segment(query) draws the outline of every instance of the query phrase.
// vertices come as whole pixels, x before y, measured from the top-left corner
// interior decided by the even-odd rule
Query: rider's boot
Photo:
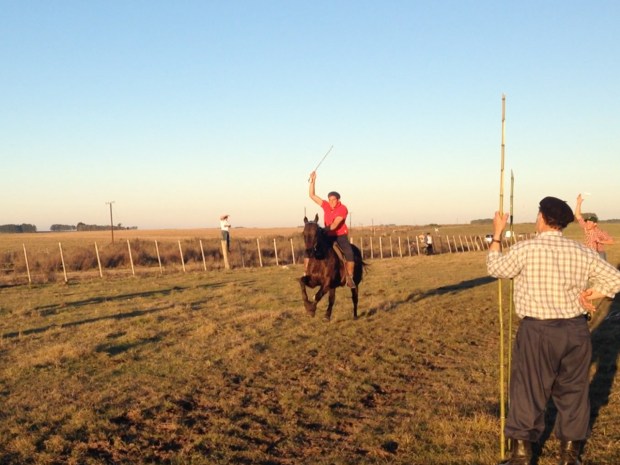
[[[353,282],[354,268],[355,263],[351,261],[347,261],[346,264],[346,268],[347,274],[346,279],[346,283],[349,288],[355,288],[356,286],[354,280]]]

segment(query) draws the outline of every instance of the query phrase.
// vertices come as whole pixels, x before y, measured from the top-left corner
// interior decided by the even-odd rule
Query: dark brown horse
[[[326,230],[318,225],[318,215],[316,215],[314,221],[310,221],[304,216],[304,229],[303,233],[307,257],[309,257],[307,274],[299,279],[305,308],[311,316],[315,315],[318,302],[325,294],[329,293],[329,300],[324,319],[330,320],[335,299],[336,288],[346,285],[346,271],[344,263],[339,257],[333,247],[333,239],[327,235]],[[353,316],[357,320],[358,293],[359,285],[362,280],[363,270],[366,264],[363,262],[360,250],[354,245],[352,245],[355,263],[353,277],[356,287],[351,289],[353,308]],[[308,298],[306,287],[314,288],[318,285],[319,289],[312,302]]]

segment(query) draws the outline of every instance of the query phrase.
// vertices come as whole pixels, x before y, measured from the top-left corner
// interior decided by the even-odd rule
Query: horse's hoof
[[[327,316],[326,315],[323,319],[323,322],[330,322],[331,318]]]

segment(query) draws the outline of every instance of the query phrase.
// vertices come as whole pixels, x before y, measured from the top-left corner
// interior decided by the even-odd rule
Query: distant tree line
[[[103,226],[97,225],[88,225],[80,221],[77,225],[54,224],[50,227],[50,231],[54,232],[77,231],[95,231],[110,230],[110,225]],[[23,224],[19,225],[13,224],[7,224],[3,225],[0,225],[0,233],[36,233],[37,229],[35,225],[29,224]],[[125,227],[120,223],[114,226],[114,230],[129,230],[138,229],[138,226]]]
[[[493,219],[491,218],[486,218],[484,219],[479,219],[473,220],[469,223],[473,225],[486,224],[491,224],[493,223]]]
[[[97,231],[110,230],[112,226],[108,225],[103,226],[101,225],[89,225],[82,222],[79,222],[76,227],[77,231]],[[113,228],[115,230],[121,230],[138,229],[137,226],[125,227],[120,223],[118,225],[114,225]]]
[[[74,231],[77,229],[75,225],[70,225],[54,224],[50,227],[50,231],[54,232],[69,231]]]
[[[30,233],[37,232],[36,226],[31,224],[23,224],[19,225],[13,224],[8,224],[4,225],[0,225],[0,233]]]

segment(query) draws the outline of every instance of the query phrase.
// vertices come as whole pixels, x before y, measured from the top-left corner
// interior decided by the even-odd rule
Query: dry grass
[[[0,314],[0,464],[250,464],[273,465],[304,464],[491,464],[498,460],[498,335],[496,283],[486,277],[483,252],[373,261],[360,290],[360,318],[354,322],[347,290],[339,289],[332,323],[305,316],[296,279],[301,273],[300,265],[129,278],[85,279],[75,283],[1,287]],[[616,301],[594,335],[593,395],[594,431],[584,456],[589,464],[614,464],[620,461],[619,391],[613,384],[620,344],[620,305]],[[557,440],[552,436],[546,444],[538,465],[556,464]],[[610,260],[620,262],[620,245],[610,249]]]

